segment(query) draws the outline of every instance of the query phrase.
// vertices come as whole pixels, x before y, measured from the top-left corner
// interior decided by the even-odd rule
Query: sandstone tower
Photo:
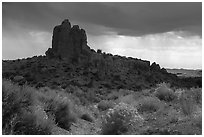
[[[54,27],[52,39],[52,48],[50,48],[46,51],[46,55],[50,58],[57,57],[64,59],[71,60],[78,60],[81,56],[86,55],[90,52],[90,48],[87,45],[87,38],[85,30],[81,29],[80,29],[78,25],[73,25],[75,26],[71,27],[71,24],[68,19],[66,19],[59,25]]]

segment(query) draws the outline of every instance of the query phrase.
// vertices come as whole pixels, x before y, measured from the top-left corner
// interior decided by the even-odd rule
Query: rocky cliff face
[[[71,27],[71,24],[68,19],[66,19],[59,25],[54,27],[52,39],[52,48],[50,48],[46,51],[46,55],[50,58],[57,57],[68,60],[79,60],[81,56],[85,55],[87,52],[91,52],[86,49],[90,49],[87,45],[87,38],[85,30],[81,29],[80,29],[78,25],[73,25],[75,26]]]

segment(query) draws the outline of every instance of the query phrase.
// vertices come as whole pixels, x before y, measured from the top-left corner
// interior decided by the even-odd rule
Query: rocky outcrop
[[[81,56],[89,54],[90,50],[88,49],[90,49],[87,45],[87,38],[86,33],[84,29],[80,29],[78,25],[73,25],[75,26],[71,27],[71,24],[68,19],[65,19],[61,24],[61,25],[56,26],[53,31],[52,42],[52,48],[49,48],[46,52],[46,56],[48,56],[50,58],[58,57],[63,59],[72,60],[79,60]]]
[[[154,61],[150,67],[151,70],[154,71],[160,71],[160,67],[158,63],[157,65]]]
[[[58,87],[65,88],[70,85],[75,85],[80,87],[89,88],[95,87],[99,88],[120,89],[120,88],[132,90],[137,91],[150,87],[162,82],[167,82],[179,87],[183,86],[185,87],[202,86],[202,78],[180,80],[176,75],[168,73],[164,68],[160,68],[159,64],[153,63],[150,66],[150,61],[143,60],[135,58],[116,55],[108,54],[99,49],[97,52],[90,48],[87,44],[87,38],[85,30],[80,29],[78,25],[71,26],[70,20],[64,20],[61,25],[56,26],[53,31],[52,43],[52,47],[46,51],[46,56],[35,56],[31,58],[24,59],[20,59],[11,61],[10,60],[1,62],[3,66],[2,73],[2,77],[13,80],[14,82],[21,83],[21,77],[14,77],[17,76],[23,76],[27,84],[32,85],[38,88],[39,87],[46,86],[55,88]]]

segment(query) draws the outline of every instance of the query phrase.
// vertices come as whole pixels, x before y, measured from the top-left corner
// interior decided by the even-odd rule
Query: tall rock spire
[[[59,57],[61,58],[73,60],[74,59],[78,59],[81,54],[83,53],[82,50],[84,49],[88,49],[86,48],[87,44],[87,38],[85,30],[81,29],[80,29],[78,25],[73,25],[75,26],[71,27],[71,24],[68,19],[66,19],[59,25],[54,27],[52,39],[52,48],[50,48],[46,51],[46,55],[49,57]]]

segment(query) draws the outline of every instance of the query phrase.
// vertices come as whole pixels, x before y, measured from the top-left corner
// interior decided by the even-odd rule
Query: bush
[[[32,109],[35,104],[37,103],[36,100],[36,92],[34,89],[27,86],[18,86],[13,84],[9,81],[4,80],[2,86],[2,128],[3,134],[19,134],[23,135],[40,134],[51,134],[50,125],[49,120],[42,120],[42,117],[40,117],[39,113],[36,113],[36,110]]]
[[[197,127],[201,129],[202,132],[202,115],[199,116],[192,119],[192,124]]]
[[[182,92],[182,96],[181,94],[179,101],[181,106],[181,109],[184,114],[184,115],[189,116],[192,114],[194,105],[193,102],[192,98],[190,97],[192,96],[187,95],[185,91],[183,94]]]
[[[151,97],[145,97],[139,101],[138,111],[141,113],[147,112],[150,113],[158,111],[162,106],[162,103],[157,98]]]
[[[84,95],[88,101],[92,103],[96,103],[100,102],[100,98],[97,97],[96,92],[97,91],[91,90],[87,90],[86,94],[84,94]]]
[[[119,104],[114,107],[114,108],[109,110],[106,115],[105,114],[104,120],[102,123],[102,134],[105,135],[116,135],[125,134],[129,131],[134,127],[134,128],[139,125],[143,122],[143,120],[138,114],[137,109],[136,109],[133,107],[124,103],[119,103]]]
[[[192,88],[186,92],[188,93],[186,94],[190,94],[190,95],[195,103],[200,104],[202,104],[202,89],[200,88]]]
[[[164,84],[160,85],[160,86],[156,91],[155,97],[156,96],[157,97],[161,100],[163,100],[169,102],[175,99],[176,97],[175,93],[169,88]]]
[[[45,110],[48,114],[50,116],[55,118],[55,122],[58,126],[67,130],[70,130],[70,127],[72,123],[76,122],[76,117],[71,110],[71,102],[67,97],[63,97],[60,93],[56,93],[55,91],[51,90],[51,92],[46,94],[48,94],[51,96],[43,96],[45,97],[40,99],[45,103]]]
[[[63,102],[59,103],[59,104],[55,113],[56,123],[57,123],[59,127],[69,130],[72,123],[75,122],[76,122],[76,118],[75,115],[74,115],[71,113],[69,104],[66,103],[66,102]]]
[[[103,100],[99,102],[98,105],[98,109],[102,111],[104,111],[110,108],[113,108],[114,106],[114,102],[105,100]]]
[[[15,123],[14,121],[19,117],[20,113],[22,113],[23,109],[28,108],[32,103],[31,95],[32,93],[28,91],[28,92],[22,88],[16,85],[13,85],[11,82],[7,81],[3,81],[2,88],[2,116],[3,122],[2,120],[3,128],[6,128],[12,132],[11,129],[13,127]],[[12,125],[10,125],[11,123]],[[9,127],[10,129],[8,129]]]
[[[31,113],[27,112],[28,113],[23,114],[21,118],[19,119],[14,128],[14,133],[20,135],[50,135],[51,133],[51,129],[50,122],[49,120],[45,121],[40,121],[36,119],[38,119],[37,115],[35,115]]]
[[[69,97],[64,91],[52,90],[48,88],[43,88],[42,87],[41,92],[37,93],[39,94],[38,100],[40,100],[44,105],[44,107],[45,111],[50,119],[54,119],[55,123],[60,127],[67,130],[70,130],[70,127],[72,123],[76,122],[76,117],[72,110],[72,102]]]

